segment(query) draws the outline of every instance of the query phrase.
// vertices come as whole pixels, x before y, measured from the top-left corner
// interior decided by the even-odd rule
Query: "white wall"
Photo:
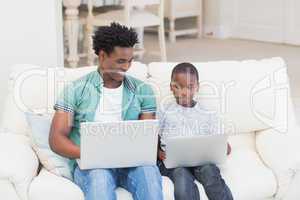
[[[0,33],[0,102],[0,112],[1,114],[4,99],[7,92],[7,79],[11,66],[18,64],[31,64],[49,67],[63,66],[63,56],[62,11],[62,4],[61,0],[27,0],[23,1],[17,0],[2,0],[0,8],[0,22],[1,26]]]

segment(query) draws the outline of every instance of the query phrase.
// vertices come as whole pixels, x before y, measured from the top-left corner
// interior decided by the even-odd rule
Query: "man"
[[[66,86],[61,96],[57,101],[54,107],[56,111],[52,123],[49,141],[52,150],[57,153],[63,156],[71,159],[70,166],[73,173],[75,183],[81,188],[84,193],[86,200],[116,200],[116,195],[115,190],[119,185],[130,192],[135,200],[163,200],[161,178],[158,168],[154,166],[113,169],[103,169],[81,170],[73,159],[80,158],[80,134],[79,130],[80,122],[91,121],[110,121],[155,119],[156,104],[152,88],[141,81],[129,76],[125,76],[125,72],[130,68],[133,57],[133,47],[137,42],[137,35],[133,30],[113,22],[110,26],[100,27],[96,32],[93,38],[93,47],[95,52],[99,59],[99,66],[97,70],[88,74]]]

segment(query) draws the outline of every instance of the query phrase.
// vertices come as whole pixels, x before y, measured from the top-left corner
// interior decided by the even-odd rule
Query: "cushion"
[[[284,108],[285,101],[288,97],[284,92],[289,90],[288,80],[285,62],[280,58],[275,58],[257,61],[255,60],[239,61],[226,61],[199,63],[193,63],[199,71],[200,89],[196,99],[199,100],[203,107],[209,110],[215,110],[219,112],[225,124],[225,131],[230,134],[239,133],[245,133],[264,129],[281,125],[284,121]],[[149,81],[157,94],[159,105],[173,98],[169,88],[171,71],[177,63],[149,63],[149,73],[151,77]],[[279,90],[284,88],[286,90]]]
[[[29,200],[54,200],[52,199],[59,200],[85,200],[82,192],[78,186],[72,182],[66,179],[56,176],[43,168],[40,173],[32,182],[31,186],[29,190]],[[163,176],[163,191],[165,200],[174,200],[174,192],[172,182],[167,178]],[[132,195],[123,188],[117,188],[116,192],[118,200],[132,200]]]
[[[234,199],[258,200],[267,199],[272,199],[273,195],[275,195],[277,187],[277,183],[276,178],[270,169],[266,167],[260,158],[255,149],[255,133],[250,133],[246,134],[240,134],[229,137],[229,142],[232,148],[232,151],[227,160],[225,164],[219,166],[222,176],[230,189],[233,195]],[[208,200],[203,187],[200,183],[196,181],[200,194],[201,200]]]
[[[61,68],[57,67],[53,68],[49,68],[31,65],[17,65],[13,67],[9,77],[8,92],[4,105],[2,116],[0,124],[0,128],[4,128],[12,133],[19,134],[28,134],[29,130],[24,114],[24,112],[38,111],[40,113],[49,113],[54,112],[53,106],[58,95],[61,91],[66,82],[75,80],[97,69],[96,66],[76,68]],[[133,62],[127,73],[129,75],[142,80],[145,80],[147,76],[147,65],[137,62]],[[18,122],[18,126],[14,126],[16,122]]]
[[[8,180],[0,180],[0,189],[1,199],[14,200],[20,200],[19,197],[16,192],[14,185]]]
[[[259,200],[269,198],[276,194],[277,184],[276,178],[270,169],[267,168],[261,160],[258,154],[253,150],[244,148],[246,149],[233,149],[231,154],[229,156],[226,165],[220,166],[221,170],[221,173],[232,192],[234,199],[244,199]]]
[[[38,176],[33,180],[29,189],[29,200],[42,200],[40,199],[47,200],[84,200],[84,196],[79,187],[69,180],[57,176],[43,168]]]
[[[255,132],[251,132],[249,133],[237,134],[229,136],[228,141],[228,142],[231,146],[231,148],[235,150],[242,149],[249,149],[254,151],[256,150],[255,141],[256,140],[255,136]]]
[[[0,167],[0,199],[11,199],[9,198],[3,198],[2,195],[3,193],[1,192],[2,188],[1,181],[6,181],[11,184],[17,195],[23,200],[27,200],[27,194],[28,188],[34,176],[36,176],[38,168],[38,159],[29,144],[28,140],[29,139],[22,135],[18,135],[7,133],[0,133],[0,158],[1,162]],[[10,190],[12,188],[8,185],[2,186]],[[6,189],[3,189],[7,195],[8,195]],[[8,193],[11,194],[11,192]]]
[[[289,188],[296,174],[296,173],[300,171],[300,159],[299,155],[300,149],[299,145],[300,137],[300,127],[295,124],[290,123],[288,128],[288,132],[283,133],[273,129],[262,131],[256,133],[256,143],[257,151],[260,156],[264,161],[267,166],[271,169],[276,176],[278,181],[278,186],[277,191],[276,198],[280,199],[286,195]]]
[[[284,196],[284,199],[287,200],[291,200],[300,199],[300,193],[299,189],[300,181],[300,175],[299,170],[298,172],[295,176],[287,192],[286,191],[286,196]]]
[[[71,180],[73,176],[72,175],[68,165],[69,160],[55,153],[50,149],[49,142],[49,136],[52,116],[43,115],[32,113],[25,113],[28,122],[31,128],[30,136],[31,140],[31,144],[43,166],[50,172],[59,176],[62,176]]]

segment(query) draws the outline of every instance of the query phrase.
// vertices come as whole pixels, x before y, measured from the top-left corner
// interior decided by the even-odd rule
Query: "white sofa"
[[[235,199],[244,200],[288,199],[293,200],[300,199],[300,193],[296,184],[300,182],[299,170],[300,166],[300,129],[296,124],[289,95],[289,85],[284,61],[280,57],[258,61],[251,60],[239,62],[235,61],[199,63],[195,63],[199,71],[200,77],[200,91],[198,97],[203,106],[218,110],[223,117],[226,131],[230,135],[229,140],[232,147],[232,152],[225,165],[220,166],[223,177],[229,186]],[[31,147],[28,135],[29,129],[22,111],[30,109],[46,113],[53,112],[52,106],[59,91],[61,81],[73,80],[97,68],[89,67],[74,69],[53,68],[49,69],[27,65],[19,65],[14,68],[9,78],[9,91],[2,115],[0,141],[0,199],[11,200],[83,200],[84,196],[80,189],[70,181],[52,174],[43,168],[39,171],[39,160]],[[159,105],[170,99],[169,84],[171,70],[175,63],[152,63],[147,66],[140,63],[133,63],[129,73],[146,81],[152,85],[157,95]],[[172,183],[168,178],[163,177],[164,196],[166,200],[174,200]],[[132,199],[130,194],[123,189],[119,188],[117,193],[120,200],[127,200]],[[201,199],[207,199],[204,190],[198,182]]]

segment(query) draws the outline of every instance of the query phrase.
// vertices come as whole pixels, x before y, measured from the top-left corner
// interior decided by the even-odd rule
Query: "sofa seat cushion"
[[[1,179],[0,182],[0,192],[1,196],[0,197],[1,199],[10,200],[20,200],[19,196],[18,196],[14,186],[9,179],[5,180],[6,179]]]
[[[272,199],[273,195],[275,195],[277,185],[275,177],[272,172],[272,171],[267,168],[261,161],[258,154],[254,151],[249,149],[233,149],[225,165],[220,166],[222,176],[230,189],[233,195],[234,199],[251,200],[259,200]],[[208,200],[208,199],[201,184],[197,181],[196,183],[199,189],[200,193],[201,200]]]
[[[69,180],[58,176],[53,174],[49,172],[43,168],[40,173],[32,182],[29,191],[29,200],[54,200],[52,199],[59,200],[84,200],[84,196],[82,192],[79,187]],[[163,177],[163,184],[164,200],[174,200],[173,195],[174,191],[172,183],[167,177]],[[118,188],[116,192],[118,200],[132,200],[132,195],[123,188]]]
[[[236,149],[238,150],[233,150],[231,154],[228,158],[227,164],[222,167],[222,174],[225,180],[228,184],[232,191],[234,199],[248,199],[255,200],[264,199],[272,197],[276,193],[277,185],[276,178],[270,169],[266,167],[260,158],[256,151],[248,149]]]

